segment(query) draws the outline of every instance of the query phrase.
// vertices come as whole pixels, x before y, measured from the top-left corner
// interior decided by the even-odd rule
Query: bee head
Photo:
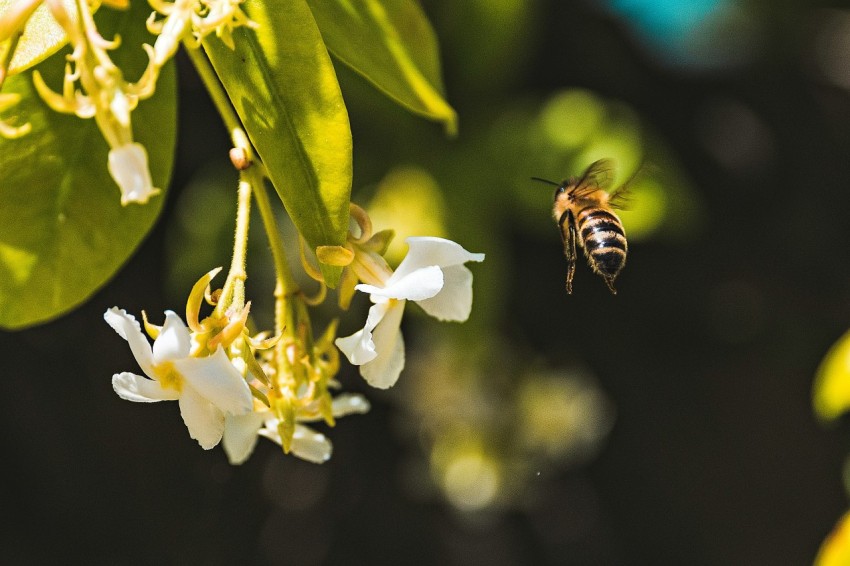
[[[557,185],[557,186],[554,192],[554,200],[558,200],[559,196],[567,192],[567,188],[572,184],[572,180],[564,180],[561,184]]]

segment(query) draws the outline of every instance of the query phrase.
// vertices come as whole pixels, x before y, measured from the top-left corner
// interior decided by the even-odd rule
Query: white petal
[[[290,448],[293,454],[309,462],[320,464],[325,462],[331,457],[332,447],[330,440],[324,435],[313,430],[303,425],[296,424]],[[281,445],[281,440],[277,428],[278,420],[270,418],[258,432],[259,436],[263,436]]]
[[[416,301],[425,299],[435,296],[442,288],[444,284],[443,270],[438,266],[432,265],[413,270],[400,278],[390,277],[384,287],[379,287],[366,284],[359,284],[354,288],[360,291],[369,293],[373,296]]]
[[[216,446],[221,440],[224,428],[225,417],[221,411],[187,384],[185,384],[179,403],[182,417],[191,437],[199,442],[203,449],[208,450]]]
[[[186,358],[173,361],[174,366],[189,384],[202,396],[226,413],[237,415],[249,412],[253,409],[253,402],[251,392],[245,380],[226,355],[223,348],[219,347],[214,354],[203,358]]]
[[[105,321],[123,338],[129,343],[132,352],[137,362],[145,374],[150,377],[154,377],[153,368],[153,359],[151,347],[147,339],[141,330],[139,324],[134,317],[123,310],[116,307],[112,307],[105,312],[104,317]]]
[[[230,463],[236,465],[243,463],[252,453],[258,438],[258,431],[269,414],[266,410],[262,412],[253,412],[235,416],[231,415],[226,417],[222,441],[222,445]]]
[[[176,313],[170,310],[165,312],[165,321],[158,337],[155,341],[153,347],[153,355],[154,363],[158,364],[167,360],[173,360],[188,357],[191,349],[191,339],[189,331],[187,327]]]
[[[457,265],[444,268],[445,283],[443,288],[436,296],[417,302],[428,314],[440,320],[462,322],[468,319],[471,310],[473,297],[472,286],[473,276],[471,271],[463,265]]]
[[[305,426],[296,424],[291,446],[292,453],[300,458],[313,463],[320,464],[329,460],[332,453],[332,445],[329,439],[325,435],[315,431]]]
[[[460,265],[469,261],[479,262],[484,260],[484,254],[470,253],[457,243],[447,239],[432,237],[411,237],[406,240],[409,246],[409,251],[387,283],[389,285],[414,271],[423,267],[430,266],[448,267],[454,265]]]
[[[374,360],[377,355],[374,343],[372,339],[372,332],[376,326],[380,323],[390,306],[389,302],[375,304],[370,308],[364,328],[357,332],[347,337],[338,338],[334,341],[337,346],[346,356],[351,364],[360,365]]]
[[[138,143],[131,143],[110,150],[108,157],[108,169],[110,174],[122,191],[121,204],[125,205],[132,202],[142,204],[146,203],[151,197],[159,193],[159,189],[153,187],[149,169],[147,153],[144,147]]]
[[[374,360],[360,366],[360,373],[369,384],[374,387],[384,389],[388,388],[395,384],[405,364],[405,356],[403,339],[400,329],[400,325],[405,303],[393,302],[387,312],[382,322],[375,330],[373,334],[373,339],[377,355]]]
[[[262,436],[280,445],[283,445],[277,427],[278,423],[278,419],[270,419],[265,421],[264,426],[257,431],[258,436]]]
[[[334,417],[341,417],[353,414],[366,414],[370,409],[370,403],[363,395],[357,394],[340,394],[332,400],[332,413]]]
[[[174,389],[165,389],[161,387],[158,381],[153,380],[127,372],[113,375],[112,382],[113,388],[118,395],[123,399],[136,402],[156,402],[166,400],[177,400],[180,394]]]

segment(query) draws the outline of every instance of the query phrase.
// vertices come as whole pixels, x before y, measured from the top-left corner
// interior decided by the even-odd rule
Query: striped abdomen
[[[622,224],[618,217],[611,210],[595,206],[591,206],[580,210],[576,217],[576,228],[579,235],[579,242],[584,248],[590,267],[605,279],[612,291],[614,291],[612,284],[614,279],[625,264],[627,251],[627,242]]]

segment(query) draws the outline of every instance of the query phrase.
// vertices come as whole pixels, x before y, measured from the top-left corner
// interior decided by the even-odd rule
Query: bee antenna
[[[537,177],[531,177],[531,180],[537,181],[549,184],[555,186],[560,186],[560,183],[555,182],[550,180]]]

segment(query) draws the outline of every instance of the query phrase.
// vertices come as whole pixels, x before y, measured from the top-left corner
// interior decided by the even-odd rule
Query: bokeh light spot
[[[584,143],[599,127],[605,113],[604,107],[597,97],[588,91],[576,89],[563,92],[550,98],[543,108],[540,117],[543,129],[548,139],[556,148],[565,149],[573,149]]]
[[[391,243],[385,256],[392,265],[398,264],[407,252],[406,237],[426,235],[444,237],[445,202],[437,182],[427,171],[418,167],[408,166],[392,169],[380,182],[369,206],[369,212],[375,232],[391,227],[395,230],[395,237]]]
[[[485,508],[493,504],[501,484],[499,472],[495,462],[481,453],[476,451],[458,453],[447,465],[442,478],[444,490],[448,499],[458,508],[465,511],[470,511]]]
[[[627,235],[631,239],[640,239],[650,235],[660,228],[667,212],[668,204],[667,196],[660,184],[653,180],[639,180],[631,190],[633,197],[629,200],[628,209],[616,211],[625,225]]]

